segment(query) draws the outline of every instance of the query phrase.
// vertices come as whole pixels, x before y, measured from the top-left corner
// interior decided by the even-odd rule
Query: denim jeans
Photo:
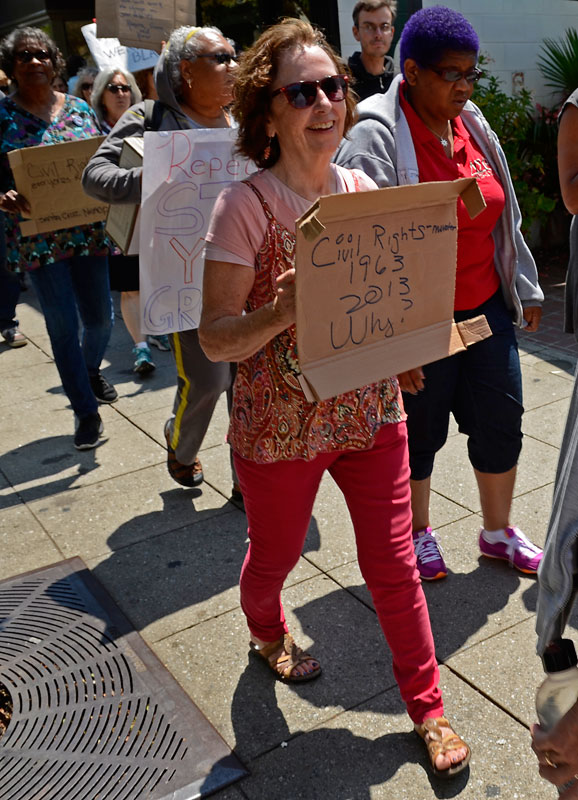
[[[0,332],[9,328],[17,327],[18,323],[15,317],[16,306],[20,295],[20,282],[18,276],[8,270],[5,263],[6,251],[4,224],[4,214],[0,211]]]
[[[43,312],[55,359],[64,390],[77,416],[81,418],[97,412],[97,402],[90,384],[89,376],[98,373],[102,359],[110,338],[113,322],[113,309],[109,286],[108,261],[107,257],[86,256],[70,258],[35,269],[29,273]],[[83,327],[82,336],[79,340],[79,314]]]

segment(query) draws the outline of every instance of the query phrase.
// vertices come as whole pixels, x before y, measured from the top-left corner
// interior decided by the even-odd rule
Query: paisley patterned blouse
[[[392,378],[316,403],[307,402],[300,386],[295,325],[276,336],[248,359],[239,363],[235,381],[228,439],[234,450],[245,458],[261,463],[300,459],[313,460],[317,454],[344,450],[361,450],[370,448],[381,424],[401,421],[404,417],[397,379]],[[259,198],[267,219],[265,238],[256,258],[254,284],[246,303],[246,311],[251,312],[274,299],[277,276],[294,266],[295,235],[276,220],[261,193],[250,181],[245,181]]]
[[[0,191],[5,192],[15,187],[6,154],[12,150],[33,146],[53,144],[100,135],[97,119],[85,101],[66,94],[63,106],[57,117],[49,123],[28,112],[9,98],[0,99]],[[28,237],[21,237],[17,216],[6,213],[6,238],[8,267],[16,271],[39,268],[44,265],[75,256],[108,255],[109,247],[104,228],[104,223],[96,223]]]

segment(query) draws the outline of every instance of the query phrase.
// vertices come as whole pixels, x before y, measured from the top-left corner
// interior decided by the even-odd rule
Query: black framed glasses
[[[35,59],[41,62],[47,62],[52,60],[50,54],[45,48],[32,51],[26,50],[17,51],[13,54],[16,60],[21,63],[30,63],[34,59]]]
[[[482,77],[483,72],[480,68],[475,67],[465,72],[453,69],[442,69],[432,66],[427,67],[438,75],[445,81],[454,83],[464,79],[470,83],[475,83]]]
[[[347,75],[336,75],[334,76],[329,76],[317,81],[303,81],[287,85],[272,92],[272,98],[279,94],[283,94],[291,106],[297,109],[304,109],[313,105],[317,97],[319,87],[331,102],[339,102],[344,101],[348,91],[349,79]]]
[[[111,92],[111,93],[116,94],[120,92],[126,93],[130,93],[131,89],[130,85],[126,84],[120,84],[108,83],[105,88]]]
[[[212,53],[202,54],[197,55],[197,58],[206,58],[211,59],[218,64],[223,64],[230,65],[232,61],[236,62],[238,58],[236,55],[225,51],[225,52]]]

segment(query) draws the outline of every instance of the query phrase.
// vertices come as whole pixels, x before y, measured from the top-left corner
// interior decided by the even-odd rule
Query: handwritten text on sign
[[[96,23],[91,23],[80,28],[97,67],[101,70],[111,67],[132,72],[155,67],[159,57],[155,50],[126,47],[119,42],[118,38],[97,38],[97,28]]]
[[[184,25],[192,26],[196,24],[196,0],[96,0],[95,7],[99,37],[116,37],[124,44],[134,47],[160,49],[161,41],[166,40],[174,29]]]
[[[446,291],[437,292],[435,266],[437,257],[446,259],[455,247],[456,224],[455,202],[440,220],[440,209],[423,208],[412,214],[386,214],[377,222],[375,218],[331,222],[315,241],[307,244],[307,251],[300,262],[304,270],[299,276],[303,290],[299,292],[299,300],[303,305],[303,319],[313,320],[302,344],[308,359],[326,358],[332,353],[351,350],[368,343],[390,338],[451,317],[453,298],[453,280]],[[320,313],[320,296],[323,308]]]
[[[12,151],[8,155],[17,190],[29,201],[31,208],[30,218],[20,222],[22,236],[29,236],[104,220],[109,206],[86,196],[81,184],[81,178],[84,167],[105,137],[95,137],[87,139],[73,140],[52,145],[43,145]]]
[[[235,180],[242,180],[254,171],[254,164],[232,154],[237,131],[230,129],[203,129],[202,130],[145,132],[142,205],[140,231],[140,290],[143,331],[154,335],[197,328],[200,320],[205,237],[214,203],[221,190]]]

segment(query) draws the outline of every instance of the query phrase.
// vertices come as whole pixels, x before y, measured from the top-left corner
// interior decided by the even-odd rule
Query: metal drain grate
[[[247,774],[225,743],[144,642],[78,557],[50,567],[0,582],[0,680],[11,691],[14,712],[6,733],[0,741],[0,800],[188,800],[206,796]]]

